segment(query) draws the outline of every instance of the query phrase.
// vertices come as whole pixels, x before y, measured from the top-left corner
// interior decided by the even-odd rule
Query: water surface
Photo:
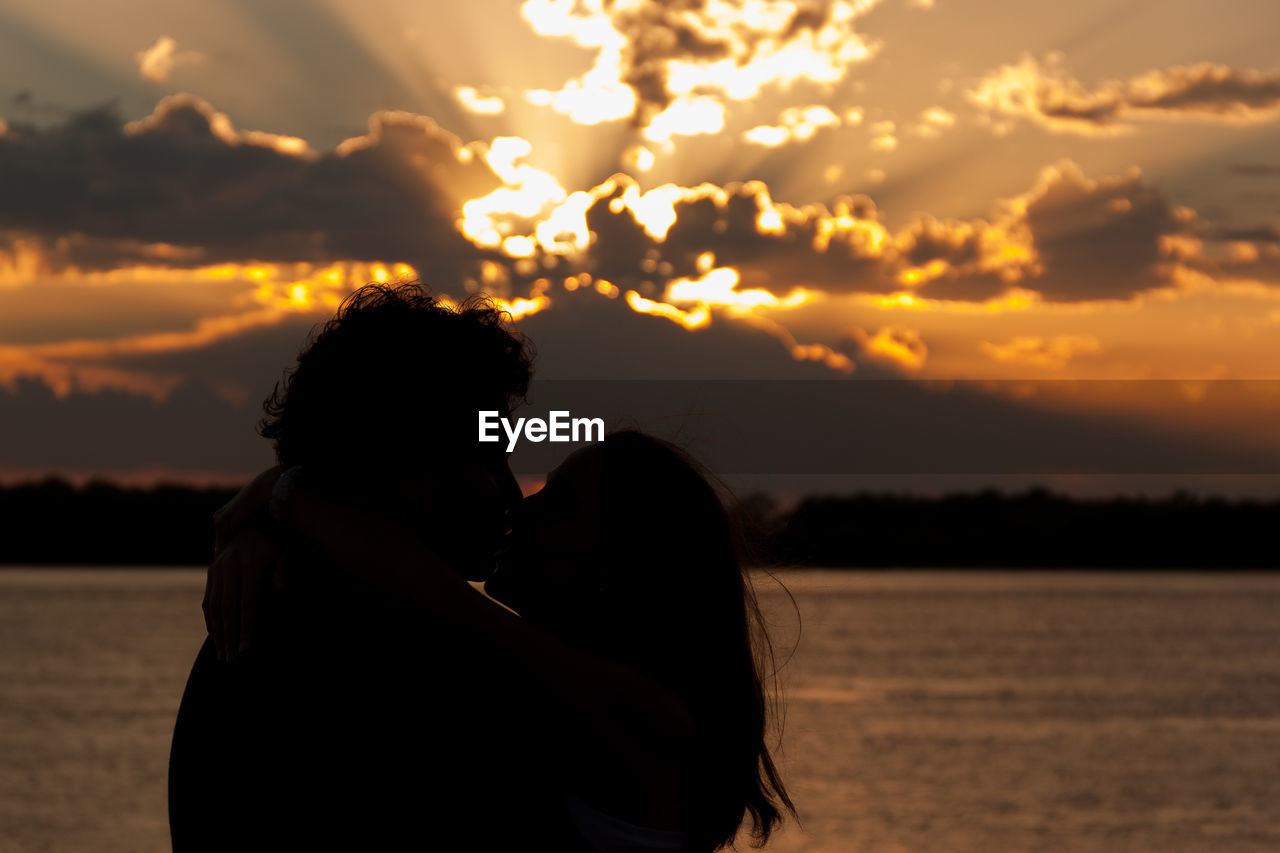
[[[768,848],[780,851],[1272,851],[1280,849],[1280,576],[1259,574],[888,572],[802,572],[785,573],[803,624],[798,649],[782,672],[788,708],[782,762],[807,831],[788,831]],[[172,722],[188,669],[204,633],[199,608],[204,570],[0,570],[0,851],[158,851],[167,849],[165,773]],[[762,578],[761,593],[783,659],[796,638],[796,617],[787,598]]]

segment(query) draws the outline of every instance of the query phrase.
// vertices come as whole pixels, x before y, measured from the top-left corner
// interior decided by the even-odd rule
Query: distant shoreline
[[[1182,493],[1163,498],[1074,498],[1039,489],[1010,494],[991,490],[933,497],[885,494],[810,497],[785,510],[767,494],[748,495],[733,509],[750,542],[751,564],[815,568],[1035,571],[1056,569],[1145,571],[1280,570],[1280,551],[1271,532],[1280,516],[1280,500],[1206,498]],[[194,488],[172,484],[140,489],[96,481],[78,487],[57,478],[0,488],[0,567],[54,568],[61,567],[145,568],[206,567],[212,559],[212,513],[237,493],[235,488]]]

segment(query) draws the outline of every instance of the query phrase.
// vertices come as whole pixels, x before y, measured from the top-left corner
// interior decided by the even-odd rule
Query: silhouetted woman
[[[769,703],[762,672],[770,653],[751,586],[739,558],[727,513],[703,471],[677,447],[637,431],[621,431],[573,453],[550,474],[543,489],[525,499],[498,568],[484,589],[520,616],[480,595],[413,533],[363,509],[336,502],[306,485],[306,471],[266,472],[219,517],[224,534],[268,500],[285,536],[295,536],[345,572],[390,596],[411,602],[430,624],[480,655],[510,698],[509,724],[522,741],[543,744],[547,784],[561,786],[572,823],[591,846],[600,851],[710,851],[731,843],[749,816],[753,838],[763,844],[792,805],[767,747]],[[274,558],[257,537],[234,538],[215,562],[210,581]]]

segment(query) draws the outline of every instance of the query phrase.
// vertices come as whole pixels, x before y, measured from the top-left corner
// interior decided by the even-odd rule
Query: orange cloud
[[[397,257],[457,282],[473,274],[482,259],[493,256],[462,236],[453,223],[465,200],[480,197],[504,185],[492,168],[483,142],[466,145],[425,117],[391,111],[373,115],[368,134],[348,139],[329,152],[315,153],[301,140],[269,133],[236,130],[226,116],[190,94],[162,99],[149,117],[126,123],[111,109],[93,109],[53,126],[12,125],[0,141],[0,184],[15,191],[0,195],[0,246],[17,239],[38,244],[50,262],[67,267],[106,269],[162,259],[176,266],[245,261],[324,263]]]
[[[983,111],[983,120],[999,135],[1010,130],[1012,120],[1027,119],[1055,133],[1101,136],[1131,133],[1134,127],[1126,121],[1139,118],[1188,119],[1236,124],[1257,124],[1280,119],[1280,71],[1242,70],[1208,62],[1152,70],[1125,80],[1110,80],[1090,89],[1063,69],[1064,53],[1053,50],[1041,62],[1025,53],[1016,64],[1006,64],[987,74],[975,88],[966,92],[967,99]]]
[[[565,3],[558,0],[525,0],[520,12],[536,33],[549,38],[563,38],[596,53],[590,69],[556,90],[531,90],[525,95],[532,104],[549,107],[583,125],[628,118],[651,141],[668,144],[673,136],[718,132],[723,126],[727,103],[753,100],[767,87],[787,88],[801,80],[828,87],[844,79],[851,67],[872,57],[879,45],[858,33],[854,24],[881,0],[834,0],[802,6],[789,2],[734,3],[727,0],[703,0],[675,5],[628,0]]]
[[[78,388],[86,390],[113,388],[163,399],[179,382],[177,375],[120,369],[103,363],[121,357],[199,349],[254,329],[277,325],[289,317],[330,314],[347,294],[364,283],[417,280],[418,272],[410,265],[354,262],[317,267],[312,265],[224,264],[188,269],[157,267],[121,268],[109,271],[67,271],[58,275],[58,280],[86,287],[102,287],[152,280],[174,287],[193,287],[214,283],[240,284],[226,296],[227,313],[198,318],[190,328],[115,337],[78,338],[37,343],[0,345],[0,384],[10,385],[23,375],[39,376],[61,397]],[[497,302],[516,316],[530,314],[546,306],[546,297]]]
[[[127,370],[98,363],[118,356],[147,354],[200,348],[251,329],[277,324],[292,312],[303,311],[311,307],[307,302],[299,301],[227,315],[202,318],[190,329],[130,336],[116,339],[81,339],[30,345],[0,345],[0,384],[11,387],[21,376],[37,376],[43,379],[58,396],[64,397],[76,389],[91,391],[112,388],[162,399],[182,382],[180,376],[149,371]]]
[[[423,116],[381,112],[370,119],[370,131],[321,154],[272,134],[236,130],[224,115],[189,95],[162,100],[150,117],[126,124],[102,114],[92,136],[86,119],[49,129],[11,128],[0,148],[0,178],[24,190],[22,205],[0,199],[0,281],[30,276],[39,262],[52,271],[144,265],[193,266],[255,257],[267,262],[325,263],[397,257],[452,287],[468,282],[504,298],[525,296],[534,279],[589,272],[652,300],[667,280],[700,276],[696,259],[708,252],[738,275],[742,286],[784,296],[797,286],[814,291],[885,293],[904,291],[929,299],[987,301],[1014,287],[1035,290],[1051,301],[1117,298],[1168,285],[1170,265],[1189,262],[1197,251],[1194,213],[1170,204],[1133,171],[1123,176],[1089,180],[1071,160],[1044,168],[1030,192],[997,203],[988,219],[939,220],[924,214],[890,234],[867,195],[839,198],[831,206],[778,203],[764,183],[684,186],[667,183],[642,192],[635,179],[619,174],[589,189],[568,192],[552,174],[527,164],[532,145],[518,136],[464,144]],[[782,113],[789,133],[810,133],[833,116],[808,108]],[[144,206],[109,189],[136,184],[160,187],[160,196]],[[897,129],[878,121],[871,131],[879,138]],[[925,110],[932,124],[946,124],[942,112]],[[96,150],[92,169],[76,153]],[[54,179],[49,163],[72,163]],[[165,156],[139,157],[143,147]]]
[[[190,94],[175,94],[161,99],[151,114],[144,118],[124,124],[123,135],[127,137],[174,136],[181,134],[198,135],[206,131],[229,147],[250,146],[270,149],[280,154],[300,158],[312,158],[316,153],[300,138],[253,130],[237,131],[227,115],[217,110],[207,101]]]
[[[1048,338],[1033,336],[1019,336],[1005,344],[999,345],[984,341],[979,342],[980,351],[992,359],[1001,363],[1057,370],[1062,370],[1075,356],[1101,353],[1102,348],[1097,338],[1091,335],[1061,335]]]
[[[916,372],[922,369],[927,361],[928,349],[918,331],[903,326],[888,326],[880,328],[875,334],[869,334],[860,328],[853,329],[853,339],[861,350],[868,355],[891,363],[908,372]]]
[[[921,111],[918,120],[910,129],[912,133],[921,138],[928,139],[938,138],[944,131],[955,126],[956,122],[955,114],[939,106],[934,106]]]
[[[777,125],[763,125],[751,128],[743,133],[742,137],[746,142],[767,147],[777,147],[791,141],[809,141],[821,128],[841,126],[841,119],[829,108],[821,104],[802,107],[791,107],[780,112]]]
[[[496,95],[483,95],[476,88],[467,86],[456,86],[453,91],[459,101],[468,111],[480,115],[501,115],[505,109],[505,104],[502,98]]]
[[[175,68],[181,65],[194,64],[204,61],[205,57],[202,53],[195,51],[178,51],[176,41],[168,36],[160,36],[150,48],[137,53],[135,57],[139,72],[144,79],[156,83],[164,83]]]
[[[499,244],[511,262],[534,272],[555,268],[562,277],[584,271],[652,299],[662,297],[667,284],[705,276],[704,257],[736,277],[734,287],[785,297],[792,291],[903,294],[927,301],[947,300],[987,304],[1020,291],[1054,302],[1132,299],[1138,293],[1174,286],[1174,268],[1199,256],[1195,211],[1174,205],[1142,181],[1138,169],[1099,179],[1088,178],[1074,161],[1061,160],[1042,169],[1030,191],[996,202],[988,219],[939,219],[923,213],[893,233],[881,223],[874,203],[868,196],[841,197],[832,207],[775,202],[763,181],[685,187],[667,183],[642,192],[635,180],[621,173],[588,190],[568,194],[557,205],[558,183],[544,197],[542,219],[530,218]]]
[[[143,120],[126,124],[104,114],[44,130],[20,126],[0,138],[0,177],[36,184],[50,177],[39,169],[86,146],[100,154],[108,197],[65,195],[55,203],[0,207],[0,283],[26,284],[43,274],[104,282],[190,271],[246,279],[244,299],[189,329],[105,344],[76,342],[81,348],[10,351],[8,377],[31,368],[68,388],[65,364],[99,365],[116,355],[200,347],[237,333],[260,310],[291,314],[328,311],[357,284],[423,275],[445,291],[486,292],[518,318],[554,309],[551,282],[565,281],[564,290],[590,287],[635,310],[697,329],[724,318],[767,330],[795,357],[851,371],[853,360],[824,341],[800,341],[784,326],[818,300],[847,293],[878,309],[983,315],[1047,305],[1088,304],[1186,288],[1188,267],[1208,270],[1212,239],[1190,209],[1172,204],[1135,170],[1093,179],[1069,159],[1042,168],[1028,191],[996,202],[985,218],[945,219],[922,214],[891,230],[868,195],[838,197],[828,205],[776,201],[765,182],[642,186],[624,173],[571,193],[552,174],[530,165],[532,145],[520,136],[465,143],[424,117],[405,113],[376,113],[367,132],[321,154],[271,135],[237,130],[224,115],[191,96],[174,96]],[[855,335],[860,352],[908,370],[922,370],[930,353],[915,328],[888,325]],[[985,357],[1053,367],[1084,352],[1083,345],[1043,336],[1043,346],[990,344]],[[1256,270],[1273,252],[1265,234],[1238,234],[1220,267]],[[137,177],[170,193],[147,210],[110,195],[111,186]],[[830,123],[830,116],[798,109],[781,113],[782,126],[802,135]],[[124,169],[143,148],[166,153],[155,174]],[[919,121],[943,128],[951,119],[938,108],[922,112]],[[896,133],[897,124],[876,121],[870,129],[877,136]],[[142,380],[99,374],[103,383]],[[148,378],[153,393],[164,393],[164,382]],[[407,276],[381,258],[399,258]],[[315,193],[332,193],[318,206]],[[95,176],[84,172],[84,192]]]
[[[1250,228],[1219,229],[1206,234],[1207,244],[1203,241],[1184,250],[1183,254],[1187,263],[1211,275],[1227,280],[1252,279],[1264,285],[1280,287],[1280,227],[1266,225]]]

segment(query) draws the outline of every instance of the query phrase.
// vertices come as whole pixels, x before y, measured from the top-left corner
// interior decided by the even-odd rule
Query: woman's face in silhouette
[[[562,608],[571,607],[598,593],[601,576],[606,494],[604,448],[600,445],[590,445],[575,452],[550,473],[543,488],[522,501],[497,570],[484,585],[487,593],[533,621],[554,621]]]

